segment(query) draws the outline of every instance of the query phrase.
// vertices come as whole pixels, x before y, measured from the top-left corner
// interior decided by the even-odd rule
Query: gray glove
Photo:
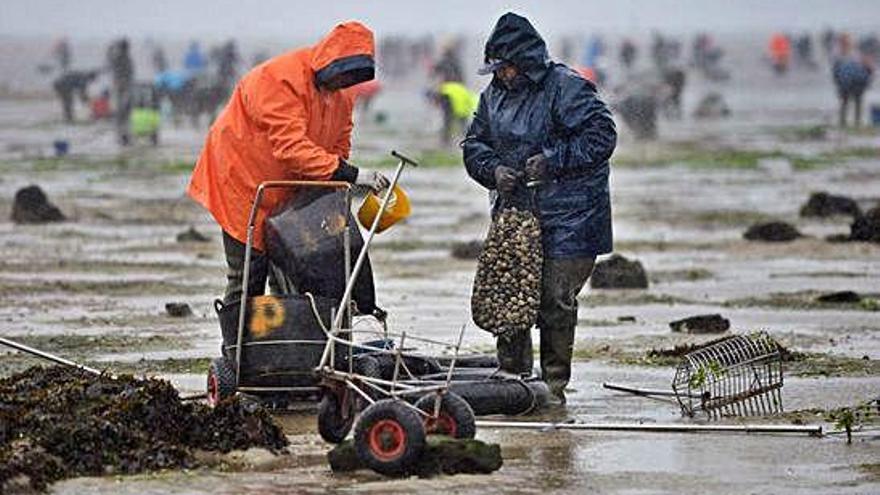
[[[363,168],[359,168],[357,177],[354,183],[357,185],[368,187],[375,192],[381,191],[389,187],[390,181],[385,175],[379,172]]]

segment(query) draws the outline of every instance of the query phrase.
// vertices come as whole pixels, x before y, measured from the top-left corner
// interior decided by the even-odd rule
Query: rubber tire
[[[459,356],[456,360],[456,368],[476,368],[497,369],[500,365],[497,356],[486,354],[476,354],[472,355],[465,355]],[[452,360],[452,358],[448,356],[437,357],[437,361],[443,368],[448,368]]]
[[[355,427],[354,444],[358,458],[366,466],[381,474],[388,476],[400,476],[407,475],[420,459],[425,449],[426,441],[426,433],[421,416],[400,400],[387,399],[376,402],[365,409],[361,414]],[[400,451],[382,455],[372,449],[378,433],[373,429],[383,426],[393,428],[402,438]]]
[[[353,369],[357,373],[368,377],[377,378],[382,378],[382,371],[380,361],[374,356],[364,355],[354,357]]]
[[[336,393],[328,391],[323,396],[319,404],[317,417],[319,434],[327,443],[339,444],[343,442],[351,430],[354,423],[355,415],[354,407],[351,407],[347,418],[342,418],[342,408]],[[350,401],[355,397],[349,397]]]
[[[209,405],[213,407],[223,400],[235,395],[237,388],[235,370],[231,360],[223,357],[213,359],[210,365],[207,378],[207,396]]]
[[[529,413],[545,404],[549,393],[546,384],[538,380],[531,381],[489,379],[471,382],[451,382],[449,390],[461,397],[471,405],[475,415],[480,416],[497,414],[512,415],[520,415]]]
[[[430,417],[422,417],[427,433],[451,436],[458,439],[473,439],[476,433],[475,416],[473,409],[463,398],[452,392],[447,392],[442,394],[439,417],[437,421]],[[434,413],[436,393],[429,393],[418,400],[414,406],[430,415]],[[443,423],[451,424],[453,431],[443,425]]]
[[[416,376],[421,376],[441,372],[442,368],[436,359],[418,356],[410,356],[404,355],[402,358],[403,364]],[[396,359],[395,355],[385,354],[378,354],[373,357],[378,360],[382,373],[382,377],[387,380],[391,379],[393,375]],[[407,376],[402,365],[398,375],[401,377]]]

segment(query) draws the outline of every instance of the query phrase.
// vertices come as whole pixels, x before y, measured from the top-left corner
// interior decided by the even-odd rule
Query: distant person
[[[671,66],[661,70],[661,77],[663,84],[663,95],[660,104],[667,118],[678,120],[682,118],[683,114],[682,101],[683,92],[686,82],[686,73],[682,68]]]
[[[830,28],[826,28],[823,32],[821,36],[821,43],[824,54],[826,58],[830,60],[833,57],[835,48],[835,43],[837,36],[835,32]]]
[[[117,137],[119,144],[126,146],[130,143],[130,117],[132,106],[132,86],[134,79],[134,68],[130,53],[129,42],[126,37],[115,41],[108,47],[107,60],[111,75],[114,96],[115,118]]]
[[[109,89],[105,88],[101,92],[98,97],[93,99],[90,104],[91,116],[92,120],[96,121],[108,119],[112,117],[111,98],[111,93]]]
[[[616,145],[617,133],[610,111],[599,97],[595,86],[565,65],[551,61],[544,41],[528,20],[511,12],[500,17],[485,46],[484,66],[478,73],[494,75],[481,95],[478,108],[462,146],[466,169],[471,178],[490,191],[494,212],[498,212],[502,199],[528,205],[530,195],[525,185],[525,177],[542,182],[535,191],[536,213],[541,224],[544,259],[539,314],[541,376],[558,402],[564,403],[566,387],[571,377],[572,352],[578,316],[577,297],[591,274],[596,256],[610,252],[612,247],[611,212],[609,189],[609,159]],[[501,370],[516,375],[531,375],[533,359],[531,329],[520,332],[507,332],[499,336],[496,344]]]
[[[768,52],[772,66],[777,75],[785,74],[788,70],[791,56],[791,44],[789,38],[783,33],[774,33],[771,37],[768,44]]]
[[[859,127],[861,123],[863,96],[872,81],[873,67],[867,57],[854,52],[851,39],[848,35],[844,34],[839,37],[838,46],[838,53],[832,64],[832,75],[839,99],[839,123],[841,127],[846,127],[848,110],[850,103],[854,108],[854,115],[853,119],[855,127]]]
[[[192,40],[184,56],[183,65],[184,69],[194,74],[197,74],[201,72],[206,68],[207,61],[201,50],[198,42]]]
[[[810,33],[804,33],[795,40],[795,52],[797,56],[798,65],[810,69],[816,69],[817,65],[814,59],[812,39]]]
[[[596,68],[599,64],[606,51],[606,46],[602,37],[598,35],[593,35],[587,43],[581,65],[585,67]]]
[[[637,52],[637,47],[633,40],[629,38],[625,38],[622,43],[620,48],[619,55],[620,62],[626,70],[631,70],[636,60]]]
[[[156,74],[161,74],[167,71],[169,67],[168,66],[167,58],[164,49],[160,46],[155,46],[152,51],[151,57],[152,61],[153,68]]]
[[[340,180],[380,190],[388,186],[390,182],[380,173],[357,167],[349,163],[352,127],[353,97],[345,88],[373,79],[375,71],[373,33],[359,22],[347,22],[338,25],[315,45],[281,54],[252,69],[237,84],[231,97],[209,132],[188,186],[187,194],[210,212],[222,230],[227,269],[227,283],[223,305],[234,304],[241,298],[249,216],[257,189],[262,182],[272,180]],[[266,192],[257,215],[247,296],[263,295],[269,274],[269,267],[262,227],[268,215],[291,196],[286,192],[276,190]],[[338,263],[342,260],[327,260],[327,263]]]
[[[236,42],[230,39],[225,44],[221,45],[216,53],[217,71],[217,75],[221,85],[231,88],[233,86],[238,75],[238,67],[241,61]]]
[[[443,118],[443,124],[441,130],[441,144],[446,145],[451,143],[456,134],[460,135],[466,127],[471,117],[477,109],[478,96],[472,92],[462,83],[455,81],[446,81],[439,84],[438,90],[430,95],[441,109]]]
[[[432,69],[432,75],[441,81],[448,82],[462,82],[464,81],[459,42],[453,39],[443,50],[438,60]]]
[[[61,102],[64,122],[71,123],[75,120],[74,104],[77,96],[84,105],[89,103],[88,87],[100,74],[99,70],[87,71],[68,70],[53,81],[53,88]]]

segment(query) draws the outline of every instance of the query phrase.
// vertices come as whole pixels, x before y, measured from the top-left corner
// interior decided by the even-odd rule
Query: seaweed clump
[[[182,401],[174,387],[167,381],[155,379],[138,379],[131,376],[97,376],[73,369],[60,367],[34,367],[0,381],[0,493],[26,488],[43,490],[52,482],[68,477],[135,473],[164,469],[184,469],[198,466],[194,453],[198,450],[226,452],[253,447],[262,447],[278,453],[288,444],[283,432],[266,411],[257,405],[234,399],[226,401],[212,409],[202,404]]]

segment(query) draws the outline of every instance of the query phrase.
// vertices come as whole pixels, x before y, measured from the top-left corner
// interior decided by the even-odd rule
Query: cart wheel
[[[207,380],[207,397],[209,405],[213,407],[223,400],[234,395],[236,391],[236,380],[234,367],[229,359],[221,357],[212,360],[208,373]]]
[[[354,399],[348,391],[343,391],[340,397],[336,392],[330,391],[326,391],[323,395],[318,408],[318,430],[321,437],[327,442],[337,444],[342,443],[351,430],[355,416]]]
[[[424,396],[417,401],[415,406],[430,416],[422,417],[428,434],[434,434],[447,435],[453,438],[468,439],[474,438],[476,432],[475,415],[471,406],[460,396],[451,392],[441,394],[441,403],[438,417],[434,419],[435,403],[438,394],[432,393]]]
[[[380,474],[395,476],[406,475],[419,459],[425,449],[426,435],[423,423],[418,413],[402,402],[394,399],[386,399],[372,404],[363,411],[355,428],[355,447],[358,457],[364,464]]]

